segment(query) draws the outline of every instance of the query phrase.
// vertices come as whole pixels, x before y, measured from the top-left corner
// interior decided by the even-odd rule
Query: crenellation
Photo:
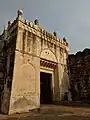
[[[37,18],[34,22],[35,25],[39,25],[39,22]]]
[[[31,22],[29,22],[29,27],[32,27],[33,23]]]
[[[57,36],[57,34],[54,30],[53,35],[56,36]]]
[[[23,29],[26,28],[24,29],[29,28],[27,30],[34,33],[35,35],[36,33],[39,38],[41,34],[42,38],[43,38],[47,39],[52,38],[52,40],[56,42],[57,40],[57,44],[62,43],[60,44],[63,46],[64,46],[64,45],[68,47],[68,44],[65,38],[64,42],[62,38],[62,41],[61,39],[57,37],[57,33],[53,32],[55,33],[52,34],[41,28],[40,28],[39,24],[37,25],[33,23],[26,20],[25,19],[25,24],[22,20],[23,28]],[[38,31],[38,35],[37,33]],[[26,27],[27,26],[29,27]],[[38,29],[37,30],[37,28],[38,28]],[[63,48],[64,47],[62,47],[62,48]],[[58,42],[59,42],[59,43],[58,43]]]
[[[20,8],[17,12],[17,19],[21,21],[24,19],[22,17],[23,13],[23,12]]]
[[[34,25],[31,26],[29,26],[29,24],[27,24],[26,25],[23,23],[24,24],[23,26],[23,29],[25,28],[26,29],[27,27],[26,26],[28,26],[28,29],[27,30],[33,32],[33,34],[35,34],[40,37],[40,34],[42,36],[43,39],[49,39],[50,40],[51,37],[53,41],[55,41],[57,44],[59,44],[59,41],[62,45],[66,45],[66,41],[60,40],[61,39],[54,35],[41,28],[40,29],[35,29],[36,27],[34,27]],[[38,34],[37,34],[38,31]],[[26,22],[27,23],[27,21]],[[38,28],[38,27],[37,28]]]
[[[53,36],[54,37],[49,36],[49,33],[47,36],[47,33],[45,34],[46,33],[42,34],[42,38],[46,40],[52,41],[55,45],[56,44],[58,45],[56,46],[61,45],[63,49],[63,46],[66,46],[66,42],[63,42],[63,40],[59,41],[61,40],[57,38]]]
[[[8,21],[7,31],[8,30],[9,31],[12,27],[12,30],[14,25],[15,27],[17,20],[13,20],[15,21]]]
[[[8,21],[8,29],[11,25],[11,21]]]

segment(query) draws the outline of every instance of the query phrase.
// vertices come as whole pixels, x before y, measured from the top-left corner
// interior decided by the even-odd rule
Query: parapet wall
[[[58,46],[60,46],[62,48],[66,49],[68,52],[68,49],[69,51],[68,46],[69,48],[68,43],[65,37],[63,38],[59,38],[56,32],[52,32],[54,33],[52,34],[48,32],[39,25],[39,21],[37,19],[33,22],[27,21],[29,20],[24,20],[23,15],[23,14],[22,10],[18,10],[17,15],[17,16],[16,20],[12,21],[8,21],[8,25],[6,27],[8,31],[8,33],[7,37],[10,36],[10,35],[13,31],[15,28],[16,25],[17,27],[17,20],[21,21],[22,23],[22,27],[21,26],[18,27],[21,27],[21,29],[25,30],[23,29],[25,29],[32,32],[32,33],[37,35],[39,37],[43,37],[41,38],[47,39],[52,42]]]

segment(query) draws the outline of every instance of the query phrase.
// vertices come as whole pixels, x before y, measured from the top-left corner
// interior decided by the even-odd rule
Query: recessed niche
[[[29,47],[29,51],[30,53],[30,49]]]

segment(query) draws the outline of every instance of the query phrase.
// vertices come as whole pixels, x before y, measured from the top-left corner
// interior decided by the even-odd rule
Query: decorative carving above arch
[[[40,54],[40,58],[42,58],[53,62],[57,62],[57,59],[54,53],[48,49],[46,48],[47,49],[43,49]]]

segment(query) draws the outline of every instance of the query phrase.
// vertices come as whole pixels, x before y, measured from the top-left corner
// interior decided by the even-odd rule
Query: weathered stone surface
[[[69,55],[68,63],[69,75],[70,84],[72,96],[73,100],[80,101],[89,101],[90,99],[90,49],[84,49],[81,53],[81,51],[76,53],[75,55]]]
[[[67,63],[66,61],[68,54],[69,49],[67,41],[62,39],[59,39],[57,35],[56,36],[47,32],[47,31],[41,28],[40,28],[39,24],[34,24],[23,20],[23,16],[21,9],[20,11],[19,9],[17,18],[11,24],[10,21],[7,27],[3,33],[6,40],[6,46],[5,44],[6,50],[5,52],[6,56],[6,69],[5,76],[4,91],[2,105],[2,111],[10,114],[18,112],[27,112],[30,110],[41,107],[40,106],[40,72],[45,71],[43,72],[50,73],[52,76],[51,84],[52,94],[52,100],[53,102],[62,100],[64,94],[68,89],[69,84],[68,84]],[[8,91],[9,98],[7,95],[7,89]]]

